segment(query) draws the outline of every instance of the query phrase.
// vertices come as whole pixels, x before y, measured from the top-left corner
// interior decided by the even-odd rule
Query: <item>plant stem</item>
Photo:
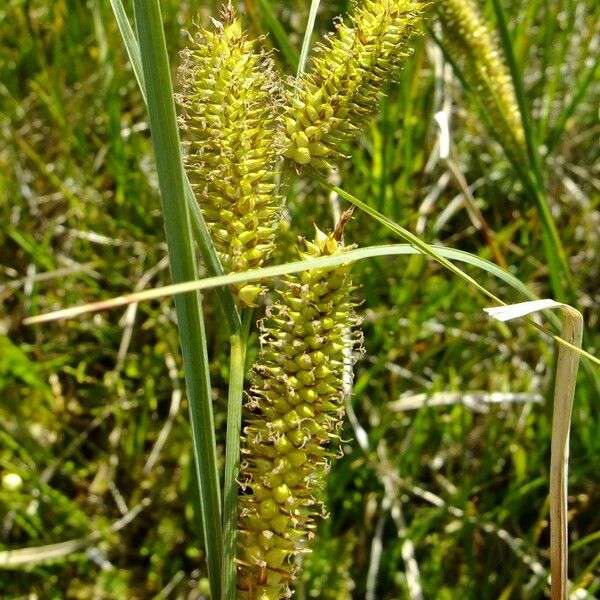
[[[188,210],[185,197],[183,172],[168,58],[158,0],[135,0],[134,4],[138,37],[146,91],[150,124],[155,154],[173,282],[197,280],[197,269]],[[218,598],[220,594],[222,538],[220,515],[220,494],[205,330],[199,293],[191,293],[175,297],[185,372],[196,471],[198,482],[209,579],[213,598]]]
[[[227,418],[226,450],[224,476],[223,517],[222,596],[222,600],[236,600],[236,565],[235,561],[237,536],[238,480],[240,461],[240,447],[242,412],[242,406],[248,333],[252,320],[253,310],[245,310],[244,315],[244,322],[241,334],[233,334],[230,339],[230,365]]]
[[[320,0],[311,0],[310,12],[305,30],[301,52],[296,73],[297,79],[305,71],[306,63],[310,50],[310,43],[320,2]]]

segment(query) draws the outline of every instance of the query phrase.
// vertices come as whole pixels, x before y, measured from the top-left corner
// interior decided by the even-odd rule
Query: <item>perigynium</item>
[[[517,160],[525,154],[525,137],[520,113],[512,81],[497,43],[481,12],[476,0],[444,0],[436,4],[443,28],[444,40],[453,58],[459,63],[469,84],[476,90],[496,129],[504,145]]]
[[[315,518],[323,513],[317,499],[335,449],[330,446],[337,440],[344,410],[343,376],[358,341],[350,329],[356,323],[351,296],[354,286],[349,276],[350,264],[314,269],[287,278],[278,301],[267,309],[266,319],[261,328],[261,346],[259,358],[254,366],[254,383],[247,406],[250,412],[244,432],[242,456],[238,554],[239,569],[238,586],[240,599],[275,600],[291,595],[289,586],[297,570],[295,555],[304,551],[313,531]],[[326,235],[318,231],[315,241],[307,242],[301,257],[306,260],[344,252],[338,229],[332,234]]]
[[[278,192],[276,169],[282,147],[280,107],[282,94],[280,82],[270,57],[256,48],[258,40],[249,40],[232,8],[222,9],[222,22],[214,20],[212,30],[199,29],[192,39],[192,45],[183,51],[183,60],[180,70],[181,92],[177,97],[182,110],[183,134],[185,142],[184,164],[225,271],[243,271],[259,267],[271,254],[274,244],[273,240],[282,209],[282,199]],[[261,289],[257,284],[233,287],[242,304],[253,306]]]
[[[340,145],[350,140],[361,126],[376,113],[385,84],[394,79],[405,60],[412,52],[407,43],[420,24],[424,4],[416,0],[365,0],[354,4],[350,17],[350,26],[339,20],[335,31],[316,47],[307,72],[294,82],[289,105],[285,118],[287,140],[284,156],[297,164],[328,169],[341,154]]]

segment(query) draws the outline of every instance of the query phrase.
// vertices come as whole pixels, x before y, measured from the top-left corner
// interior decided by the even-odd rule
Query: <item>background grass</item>
[[[25,328],[20,323],[23,316],[169,282],[166,246],[147,117],[108,3],[10,0],[0,8],[0,463],[1,474],[18,473],[25,483],[18,492],[0,488],[0,551],[29,548],[18,566],[0,570],[2,598],[201,598],[206,585],[191,449],[173,301],[166,300],[79,320]],[[298,592],[298,598],[418,598],[419,587],[424,598],[544,598],[548,592],[548,463],[554,350],[549,341],[525,326],[493,324],[481,310],[487,303],[481,295],[424,257],[365,260],[355,268],[362,287],[366,355],[357,367],[353,404],[356,419],[344,433],[344,453],[328,480],[327,503],[331,516],[320,528]],[[461,190],[434,155],[437,135],[433,112],[452,105],[453,155],[511,271],[541,297],[552,295],[538,209],[450,70],[443,70],[441,52],[427,35],[419,39],[398,85],[390,89],[378,115],[340,170],[340,186],[429,242],[439,242],[494,260],[494,253],[460,201]],[[573,302],[585,315],[588,351],[599,354],[600,211],[598,46],[600,10],[595,2],[505,2],[515,57],[522,72],[551,209],[574,276]],[[600,595],[600,403],[589,377],[579,376],[571,444],[570,579],[591,596]],[[246,21],[253,34],[272,32],[265,44],[276,47],[283,71],[294,74],[310,3],[245,0]],[[215,297],[207,295],[204,302],[219,449],[224,444],[228,367],[227,331]],[[291,239],[332,223],[330,198],[323,186],[301,178],[290,193]],[[216,15],[216,2],[161,2],[173,71],[193,17]],[[356,212],[346,238],[363,246],[397,240],[367,216]],[[524,393],[526,402],[463,402],[472,391]],[[316,34],[329,30],[332,17],[347,9],[347,2],[326,2],[318,14]],[[506,301],[519,300],[511,289],[472,270],[480,283]],[[455,393],[447,406],[419,406],[420,394]],[[256,336],[251,337],[248,365],[256,354]],[[292,258],[282,247],[276,261]]]

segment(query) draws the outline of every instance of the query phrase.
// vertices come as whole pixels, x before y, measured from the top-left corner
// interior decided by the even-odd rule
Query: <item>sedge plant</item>
[[[178,95],[186,141],[183,161],[220,260],[227,271],[242,271],[262,266],[274,249],[273,239],[281,214],[282,198],[277,189],[277,162],[282,157],[298,168],[329,169],[332,161],[343,156],[340,147],[376,112],[383,85],[392,79],[408,55],[408,40],[421,21],[418,1],[367,1],[356,4],[347,27],[340,22],[325,44],[320,45],[307,74],[283,84],[275,75],[270,57],[257,50],[257,41],[248,39],[231,5],[224,7],[212,30],[199,30],[185,52],[180,73],[182,92]],[[244,437],[239,518],[237,589],[241,598],[268,600],[288,596],[298,566],[293,557],[306,550],[318,511],[314,508],[332,450],[343,412],[343,386],[344,358],[353,342],[347,333],[354,321],[349,293],[353,287],[347,276],[348,266],[316,271],[288,280],[279,302],[267,309],[268,324],[262,330],[262,352],[254,368],[255,380],[249,405],[252,413]],[[234,595],[235,572],[231,553],[236,535],[232,520],[236,504],[231,488],[225,483],[225,551],[223,558],[223,597]],[[301,252],[304,259],[340,253],[341,226],[331,235],[320,234]],[[239,406],[244,352],[243,341],[232,337],[233,367],[229,399],[230,407]],[[230,412],[226,482],[238,473],[239,411]],[[232,289],[241,306],[255,306],[262,288],[251,284]]]
[[[184,55],[179,98],[186,135],[185,166],[216,250],[226,271],[241,271],[261,265],[272,252],[274,234],[281,211],[281,198],[277,192],[276,163],[279,156],[317,168],[330,165],[326,160],[341,152],[338,147],[375,111],[381,86],[407,55],[407,40],[418,24],[419,7],[417,2],[367,2],[356,7],[350,28],[340,24],[328,45],[323,45],[309,75],[293,82],[285,97],[290,102],[280,110],[280,87],[269,57],[255,51],[256,42],[248,40],[231,6],[224,8],[212,31],[200,31]],[[305,547],[312,525],[313,487],[318,490],[330,450],[326,447],[339,425],[342,403],[343,335],[352,321],[343,271],[327,280],[327,272],[318,271],[301,284],[291,282],[279,305],[270,309],[270,314],[280,313],[264,334],[267,344],[284,343],[286,321],[292,318],[291,333],[299,338],[283,348],[298,353],[295,363],[292,356],[276,367],[273,356],[265,351],[260,356],[267,364],[256,364],[254,372],[267,377],[253,388],[256,413],[245,435],[243,485],[252,491],[243,495],[239,522],[245,535],[239,539],[239,594],[251,598],[276,598],[289,594],[289,584],[296,570],[292,558]],[[236,501],[226,484],[224,521],[226,534],[221,591],[224,597],[233,597],[235,575],[231,553],[236,534],[231,525]],[[243,368],[243,339],[232,337],[232,366],[237,367],[230,383],[230,406],[239,404],[240,372]],[[339,252],[338,238],[318,236],[306,256]],[[253,284],[233,290],[241,305],[254,306],[261,289]],[[285,453],[291,451],[303,468],[295,481],[281,472]],[[236,450],[238,411],[234,411],[228,443]],[[226,480],[230,482],[238,467],[229,447]],[[267,420],[274,419],[273,409],[279,415],[280,429],[267,429]],[[296,306],[308,301],[316,307],[293,311],[294,298]],[[279,126],[280,114],[285,116],[286,132]],[[303,342],[303,336],[313,337],[312,345]],[[302,405],[298,414],[294,408],[301,397]],[[214,591],[221,578],[212,577]]]
[[[416,0],[365,0],[354,3],[347,24],[341,21],[316,49],[305,74],[284,81],[276,72],[271,57],[260,49],[260,40],[250,39],[230,4],[221,11],[221,20],[191,36],[191,46],[184,52],[179,96],[184,136],[184,165],[201,214],[196,214],[185,199],[186,180],[181,165],[173,110],[165,123],[160,120],[160,102],[172,105],[163,41],[160,49],[154,37],[161,25],[157,2],[135,2],[143,75],[157,157],[165,217],[174,281],[197,278],[189,213],[210,232],[211,242],[197,236],[203,255],[217,257],[225,272],[241,272],[263,266],[273,253],[286,190],[278,189],[280,162],[287,166],[287,183],[301,170],[324,182],[323,174],[344,158],[344,147],[375,113],[385,85],[393,80],[410,52],[409,39],[420,27],[424,5]],[[247,335],[253,317],[249,308],[256,307],[265,288],[262,283],[231,286],[236,303],[222,303],[230,323],[238,323],[231,332],[231,363],[226,464],[223,505],[216,472],[216,453],[201,308],[197,297],[182,295],[178,307],[187,382],[212,597],[271,600],[290,596],[302,554],[308,551],[319,510],[319,493],[334,452],[343,413],[344,371],[358,339],[350,332],[356,323],[348,264],[333,267],[312,269],[285,279],[260,328],[261,349],[252,376],[243,435],[240,421]],[[483,69],[485,81],[497,78],[502,84],[492,98],[507,121],[515,154],[529,144],[505,71],[493,49],[483,55],[497,68],[492,77]],[[328,235],[317,230],[316,238],[297,249],[304,261],[344,253],[341,225]],[[454,29],[462,36],[466,26],[460,20]],[[233,483],[240,481],[239,501]]]
[[[393,80],[410,49],[409,36],[418,26],[424,5],[416,2],[361,0],[351,4],[348,15],[318,46],[308,62],[308,35],[300,57],[278,22],[273,0],[246,1],[249,12],[258,8],[288,64],[300,70],[294,79],[280,77],[261,41],[244,32],[243,22],[228,5],[210,24],[192,32],[181,70],[178,100],[184,153],[181,157],[169,71],[158,0],[135,1],[137,40],[119,0],[111,0],[149,113],[173,278],[179,285],[161,290],[155,288],[109,300],[112,306],[173,294],[176,300],[193,444],[193,469],[200,493],[187,495],[194,510],[213,598],[278,598],[303,589],[296,580],[310,548],[321,515],[325,474],[338,449],[338,430],[348,398],[349,369],[357,351],[355,304],[362,292],[354,289],[349,264],[366,258],[425,253],[467,281],[471,290],[487,291],[452,263],[464,260],[499,278],[526,297],[532,293],[510,274],[472,254],[428,245],[330,182],[328,170],[342,164],[355,134],[381,107],[382,89]],[[342,245],[341,227],[297,244],[288,231],[285,240],[273,234],[283,210],[286,185],[301,176],[328,186],[338,197],[351,202],[409,244],[355,249]],[[109,528],[97,528],[98,521],[88,519],[80,503],[64,498],[60,514],[93,534],[70,542],[0,551],[0,567],[11,570],[10,590],[44,577],[53,594],[48,560],[65,559],[89,546],[92,559],[103,531],[117,532],[145,506],[146,497]],[[216,290],[224,319],[216,312],[212,327],[226,326],[231,340],[225,466],[219,469],[202,301],[199,291]],[[530,119],[523,107],[522,83],[515,78],[499,1],[494,2],[500,34],[488,59],[501,53],[502,88],[510,78],[514,93],[508,93],[513,117],[522,119],[521,170],[527,189],[540,189]],[[141,542],[153,565],[133,585],[155,593],[166,584],[157,573],[167,553],[178,570],[184,556],[172,550],[174,540],[162,539],[153,547]],[[25,462],[1,481],[2,503],[22,503],[30,483]],[[118,569],[104,569],[92,592],[127,597],[146,594],[107,586],[131,574],[122,563]],[[248,335],[254,329],[259,334],[259,354],[248,378],[244,424],[241,419]],[[68,527],[45,532],[46,510],[14,513],[39,537],[68,532]],[[151,499],[168,498],[152,510],[168,539],[171,525],[162,509],[170,505],[172,496],[156,485]],[[405,454],[421,458],[419,440],[408,435],[398,443],[398,461],[390,467],[401,470]],[[386,579],[369,567],[366,596],[373,599],[384,591],[373,584]],[[50,163],[42,171],[72,203],[77,194],[61,184]],[[475,513],[456,511],[477,528],[486,514],[477,505]],[[473,75],[457,50],[448,44],[450,55],[470,79]],[[433,282],[440,297],[454,294],[452,281]],[[378,459],[366,440],[355,434],[370,465]],[[135,423],[129,439],[148,441],[143,422]],[[494,98],[476,85],[472,86],[492,114]],[[9,449],[21,440],[5,429],[0,436]],[[210,277],[198,281],[197,249]],[[86,595],[77,576],[68,583],[69,592]],[[168,595],[184,575],[184,566],[160,595]],[[302,259],[292,264],[269,266],[294,253]],[[41,486],[41,508],[47,495],[58,506],[51,487]],[[102,34],[100,3],[94,3],[94,22]],[[28,248],[38,247],[13,230],[14,239]],[[56,3],[56,29],[62,33],[61,3]],[[110,403],[93,422],[121,408]],[[170,470],[165,474],[176,491],[181,482]],[[446,423],[431,422],[433,428],[451,433]],[[383,531],[387,512],[382,502],[379,522]],[[121,144],[118,102],[115,140]],[[124,156],[115,154],[124,181]],[[387,385],[380,402],[399,388]],[[38,155],[17,136],[29,157]],[[7,13],[23,10],[20,3],[11,3]],[[361,377],[356,394],[364,390],[368,378]],[[358,478],[364,469],[353,467],[348,473]],[[580,538],[577,546],[592,545],[593,539]],[[140,570],[148,565],[132,552]],[[27,565],[27,572],[13,575],[19,565]],[[22,372],[35,372],[24,360]],[[389,312],[406,316],[398,305]],[[194,564],[197,554],[187,554],[185,559]],[[76,10],[67,21],[77,25]],[[313,19],[319,1],[311,1]],[[356,195],[368,199],[363,189],[356,189]],[[446,31],[446,41],[460,30]],[[501,114],[493,120],[503,128]],[[434,543],[445,554],[448,546]],[[12,527],[4,525],[7,540]],[[360,168],[358,153],[353,166]],[[170,374],[176,386],[177,372]]]

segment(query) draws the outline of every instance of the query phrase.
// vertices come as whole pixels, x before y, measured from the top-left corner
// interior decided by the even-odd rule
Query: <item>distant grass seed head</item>
[[[504,59],[492,32],[482,15],[476,0],[443,0],[435,4],[437,8],[444,31],[444,41],[452,56],[463,70],[468,83],[476,90],[503,142],[512,153],[518,158],[523,155],[525,148],[525,137],[520,113],[511,77],[505,64]]]
[[[342,424],[343,406],[343,379],[345,363],[357,341],[350,328],[356,322],[351,294],[354,288],[349,275],[350,265],[314,269],[288,277],[276,303],[268,309],[266,323],[262,327],[260,356],[254,367],[255,382],[248,405],[252,413],[245,430],[241,470],[242,489],[246,492],[240,496],[240,509],[238,549],[240,599],[278,600],[289,595],[289,585],[297,569],[293,557],[305,549],[306,541],[313,535],[314,519],[322,513],[316,497],[325,484],[325,477],[333,451],[330,445]],[[334,234],[326,235],[319,232],[314,242],[306,242],[306,249],[300,256],[305,259],[337,254],[345,251]]]
[[[412,51],[406,44],[420,25],[423,4],[415,0],[365,0],[355,4],[350,16],[350,26],[339,20],[335,31],[328,36],[325,42],[317,45],[307,73],[297,80],[291,93],[291,105],[285,113],[287,144],[284,155],[299,165],[310,165],[316,168],[331,168],[331,163],[341,156],[340,144],[349,141],[361,127],[376,113],[385,83],[394,79],[403,63]]]
[[[225,270],[237,272],[259,267],[273,251],[273,238],[281,213],[282,199],[278,194],[275,169],[282,150],[282,135],[280,114],[281,88],[271,57],[255,50],[257,41],[247,39],[231,7],[222,11],[222,22],[214,20],[212,30],[200,29],[194,37],[192,46],[184,50],[180,74],[182,90],[177,99],[181,107],[185,141],[184,164],[216,248]],[[234,289],[244,305],[254,305],[261,286],[247,284]]]

